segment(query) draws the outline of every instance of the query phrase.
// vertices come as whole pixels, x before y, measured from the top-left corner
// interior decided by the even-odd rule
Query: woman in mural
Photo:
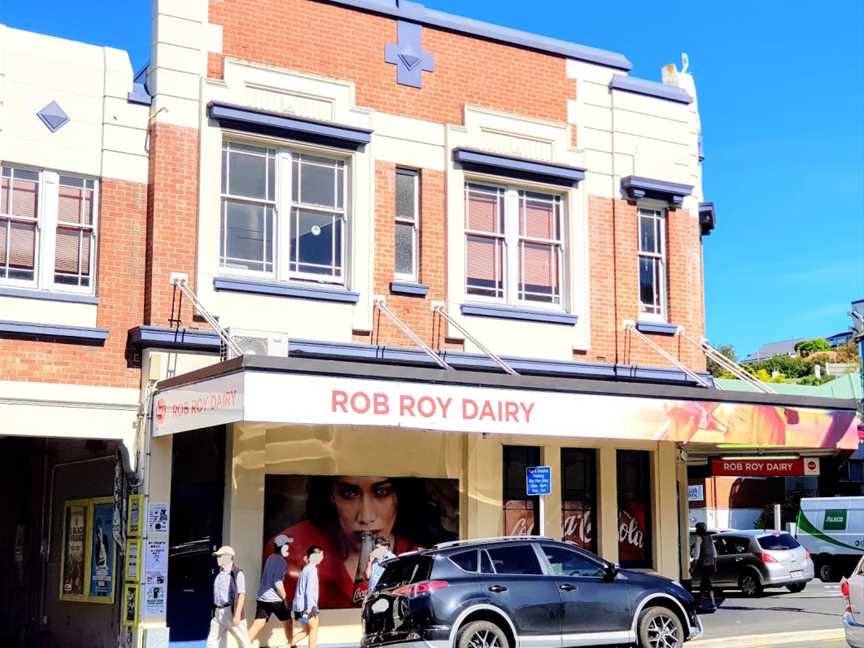
[[[390,540],[392,551],[397,554],[454,538],[454,534],[444,531],[440,510],[430,497],[423,479],[411,478],[390,478],[381,476],[359,477],[307,477],[306,518],[283,529],[280,533],[294,538],[299,551],[287,558],[288,572],[285,582],[287,592],[293,592],[294,583],[301,568],[298,558],[311,545],[321,546],[330,558],[319,568],[321,608],[346,608],[361,606],[367,589],[365,570],[375,537],[381,536]],[[265,559],[272,552],[273,538],[265,543]]]

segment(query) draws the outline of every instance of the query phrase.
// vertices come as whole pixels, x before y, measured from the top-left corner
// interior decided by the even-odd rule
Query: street
[[[842,610],[838,584],[825,584],[818,580],[811,581],[803,592],[795,594],[790,593],[784,589],[770,590],[760,598],[745,598],[738,592],[729,592],[718,600],[719,608],[715,613],[700,616],[705,629],[704,642],[726,637],[747,638],[771,634],[836,630],[842,632],[841,614]],[[801,642],[790,643],[785,639],[782,644],[787,648],[794,646],[835,645],[845,645],[841,640],[833,643],[833,639],[820,639],[817,644],[811,639],[806,639]]]

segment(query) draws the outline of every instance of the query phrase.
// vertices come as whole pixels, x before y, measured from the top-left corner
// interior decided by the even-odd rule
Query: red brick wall
[[[146,287],[144,299],[144,323],[158,325],[168,325],[175,293],[170,283],[170,273],[185,272],[194,291],[197,245],[199,133],[194,129],[156,123],[151,127],[150,138],[149,189],[148,193]],[[188,301],[184,300],[182,312],[183,326],[192,326],[192,312]]]
[[[141,322],[144,288],[145,235],[147,186],[141,184],[108,179],[101,182],[97,262],[97,327],[109,328],[109,336],[104,346],[91,346],[71,343],[30,340],[0,339],[0,377],[7,380],[81,384],[117,387],[138,387],[140,370],[128,367],[125,355],[128,330]]]
[[[637,263],[638,255],[638,233],[637,206],[626,201],[593,197],[589,198],[589,225],[591,317],[591,348],[588,359],[654,366],[669,366],[666,360],[637,337],[623,331],[622,321],[639,319],[638,281]],[[698,341],[704,330],[700,237],[697,223],[686,210],[680,209],[667,212],[668,292],[669,321],[673,324],[683,326],[689,337]],[[705,369],[704,355],[692,345],[677,337],[650,335],[651,339],[690,368]]]
[[[378,161],[376,165],[376,189],[374,265],[374,295],[385,295],[388,307],[429,345],[435,348],[461,348],[461,344],[446,344],[442,334],[447,330],[431,310],[431,301],[444,301],[446,293],[447,243],[445,205],[445,174],[439,171],[419,169],[420,203],[420,263],[419,282],[430,288],[426,298],[390,294],[390,283],[394,280],[395,196],[395,175],[397,164]],[[370,343],[413,347],[413,342],[382,313],[375,312],[371,334],[355,333],[354,341]]]
[[[435,56],[435,72],[423,74],[423,89],[418,89],[396,84],[396,66],[384,62],[385,45],[397,41],[395,19],[310,0],[209,0],[209,22],[223,26],[223,54],[227,56],[354,81],[357,104],[383,111],[445,123],[462,124],[464,104],[476,105],[544,119],[566,121],[566,99],[575,96],[575,84],[566,79],[564,58],[428,27],[422,28],[423,48]],[[214,76],[221,76],[221,67],[211,55],[207,71]]]

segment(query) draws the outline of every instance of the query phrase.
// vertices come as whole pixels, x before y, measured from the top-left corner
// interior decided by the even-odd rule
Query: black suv
[[[693,598],[682,586],[666,578],[625,570],[571,544],[538,537],[523,536],[445,543],[428,550],[403,554],[385,563],[385,570],[374,591],[368,594],[362,611],[363,633],[361,648],[559,648],[635,643],[644,648],[677,648],[703,634]]]

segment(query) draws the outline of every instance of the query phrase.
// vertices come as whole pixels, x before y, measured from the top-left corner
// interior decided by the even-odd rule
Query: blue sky
[[[713,344],[733,343],[741,357],[764,342],[836,333],[847,328],[850,301],[864,298],[864,1],[832,0],[820,4],[776,0],[709,2],[618,0],[614,2],[576,2],[569,0],[526,2],[427,0],[426,6],[623,53],[634,63],[633,75],[658,80],[660,66],[680,60],[680,51],[687,51],[697,84],[705,145],[704,182],[706,199],[715,201],[718,212],[718,229],[704,240],[707,330]],[[120,3],[94,0],[23,2],[0,1],[0,22],[16,27],[127,49],[136,68],[148,60],[151,3],[141,0]]]

